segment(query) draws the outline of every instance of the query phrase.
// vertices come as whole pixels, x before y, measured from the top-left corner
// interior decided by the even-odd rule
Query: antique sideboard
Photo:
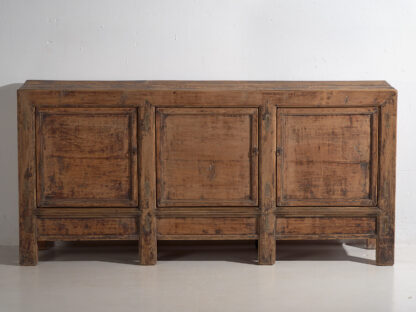
[[[157,240],[258,240],[258,264],[274,264],[276,259],[276,240],[361,239],[376,245],[376,264],[392,266],[394,259],[396,117],[397,91],[384,81],[348,82],[174,81],[130,81],[126,82],[70,81],[27,81],[18,91],[19,204],[20,218],[20,264],[37,265],[38,248],[47,242],[89,240],[138,240],[140,264],[155,264],[157,260]]]

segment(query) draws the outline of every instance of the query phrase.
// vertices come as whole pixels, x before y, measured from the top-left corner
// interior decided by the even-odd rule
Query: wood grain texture
[[[21,265],[36,265],[38,260],[38,250],[36,236],[36,218],[34,212],[36,205],[36,165],[35,142],[35,110],[29,98],[19,90],[18,95],[18,151],[19,157],[18,161],[19,189],[19,261]]]
[[[38,236],[45,240],[49,238],[55,238],[60,236],[64,236],[71,239],[76,240],[80,237],[88,236],[89,237],[101,236],[105,238],[107,235],[111,237],[119,236],[120,238],[127,237],[135,237],[137,240],[137,235],[138,231],[137,226],[138,223],[135,217],[123,217],[101,218],[71,218],[67,217],[65,218],[43,218],[37,219]]]
[[[261,214],[259,217],[259,228],[260,226],[258,256],[259,264],[264,264],[271,265],[275,263],[276,257],[275,222],[274,210],[276,205],[275,190],[276,186],[275,169],[276,159],[275,155],[276,147],[276,107],[267,102],[260,108],[260,165],[259,169],[260,175],[259,185],[260,199],[259,205]]]
[[[176,207],[158,208],[156,212],[158,217],[169,217],[173,216],[182,217],[205,216],[216,217],[242,217],[253,216],[257,217],[260,213],[258,207],[216,207]]]
[[[313,241],[322,240],[361,240],[374,239],[376,236],[376,234],[358,234],[354,233],[342,234],[326,234],[320,233],[322,234],[298,234],[294,235],[292,234],[288,235],[284,234],[277,234],[276,237],[277,240],[291,240],[289,241],[298,240],[315,240]]]
[[[88,207],[90,208],[82,207],[49,207],[45,208],[38,208],[33,212],[37,217],[52,218],[68,216],[79,217],[84,217],[82,218],[90,217],[94,218],[99,217],[111,217],[134,216],[138,216],[142,213],[136,208],[129,208],[121,207],[123,208],[101,207]]]
[[[258,136],[257,109],[233,109],[170,108],[172,109],[158,109],[156,117],[157,139],[157,199],[158,207],[189,206],[257,206],[258,180]]]
[[[157,260],[156,216],[155,214],[156,204],[156,175],[155,152],[155,108],[150,102],[146,102],[140,108],[139,117],[140,115],[140,157],[140,212],[141,210],[140,223],[139,250],[140,263],[143,265],[151,265],[156,264]]]
[[[378,218],[378,232],[376,252],[376,261],[377,265],[393,265],[394,261],[394,247],[395,225],[395,194],[396,160],[396,139],[397,107],[397,94],[395,94],[385,105],[381,107],[380,122],[380,127],[381,131],[380,135],[379,148],[380,159],[379,168],[379,184],[378,203],[381,213]]]
[[[337,206],[333,207],[325,206],[321,207],[311,206],[307,207],[301,206],[299,207],[290,206],[286,207],[277,207],[276,211],[276,215],[279,217],[319,217],[335,216],[346,217],[365,217],[370,216],[377,217],[381,212],[378,207],[368,207],[350,206],[352,207],[344,206]]]
[[[139,240],[140,264],[155,264],[157,260],[157,240],[259,240],[258,264],[274,264],[276,256],[276,240],[303,239],[364,239],[370,242],[377,240],[377,265],[392,265],[394,261],[396,91],[384,81],[354,82],[196,81],[132,81],[128,82],[68,81],[28,81],[18,92],[19,160],[20,261],[22,265],[36,265],[38,248],[55,240]]]
[[[315,235],[322,236],[338,234],[365,234],[372,235],[376,233],[376,218],[354,217],[345,217],[341,218],[333,217],[291,217],[287,218],[276,218],[276,233],[277,237],[281,236]]]
[[[230,235],[238,236],[255,235],[257,234],[257,218],[253,217],[250,218],[246,217],[235,218],[231,217],[218,217],[214,218],[204,217],[185,217],[165,218],[167,217],[158,219],[157,224],[157,229],[158,235],[219,235],[223,236]]]
[[[202,240],[206,241],[227,240],[237,241],[238,240],[256,240],[260,237],[259,236],[258,234],[242,234],[244,235],[239,234],[235,235],[231,234],[223,235],[218,234],[208,235],[203,234],[201,235],[158,235],[157,238],[159,240],[182,240],[186,241],[187,240],[191,241]]]
[[[201,107],[251,107],[259,105],[263,100],[263,95],[272,104],[282,107],[342,107],[379,106],[384,104],[395,91],[390,85],[383,81],[348,82],[344,81],[332,82],[321,82],[249,81],[127,81],[123,82],[117,81],[28,81],[22,88],[31,98],[34,105],[38,107],[70,107],[82,105],[84,107],[137,107],[139,103],[146,101],[157,103],[158,107],[196,106]]]
[[[20,89],[29,90],[89,91],[118,91],[135,90],[152,91],[174,90],[199,91],[217,91],[221,90],[226,91],[235,91],[254,90],[269,91],[278,90],[285,91],[298,90],[302,91],[311,90],[326,90],[330,91],[339,90],[363,91],[368,90],[395,91],[386,81],[177,81],[173,80],[145,81],[67,81],[45,80],[28,80]]]
[[[279,206],[309,206],[340,205],[375,206],[377,189],[378,137],[378,127],[377,108],[358,108],[350,109],[342,108],[324,109],[320,108],[304,109],[278,109],[278,119],[277,152],[278,156],[277,167],[278,174],[277,195]]]
[[[137,113],[135,108],[90,109],[82,108],[49,108],[37,110],[37,166],[38,170],[37,183],[37,201],[39,207],[76,207],[111,206],[115,207],[130,206],[138,206],[137,155]]]
[[[271,103],[274,103],[281,108],[286,107],[335,107],[376,107],[385,104],[389,97],[394,94],[394,90],[392,89],[383,90],[372,87],[368,88],[361,86],[364,88],[358,90],[354,90],[348,87],[329,89],[324,87],[315,91],[313,88],[301,90],[292,90],[289,92],[266,92]]]

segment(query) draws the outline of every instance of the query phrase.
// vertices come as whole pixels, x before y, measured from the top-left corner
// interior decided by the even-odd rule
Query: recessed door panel
[[[364,206],[376,204],[377,156],[377,108],[336,108],[332,109],[316,108],[305,109],[301,108],[291,109],[278,109],[277,121],[278,125],[277,146],[277,205],[282,206],[319,206],[332,205],[339,206],[350,205]]]
[[[257,206],[258,153],[257,146],[258,138],[257,109],[253,108],[203,108],[158,108],[156,116],[157,156],[157,201],[159,207],[180,206]]]
[[[123,108],[111,108],[107,109],[93,108],[45,108],[37,111],[37,147],[38,180],[37,201],[39,207],[109,207],[138,206],[137,183],[137,109]]]

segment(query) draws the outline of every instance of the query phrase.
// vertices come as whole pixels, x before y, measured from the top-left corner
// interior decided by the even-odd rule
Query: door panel
[[[156,116],[157,155],[157,201],[159,207],[180,206],[257,206],[258,154],[257,145],[258,139],[257,108],[227,108],[223,109],[211,108],[158,108]]]
[[[369,206],[376,205],[377,167],[378,162],[377,149],[378,134],[377,125],[377,108],[339,108],[329,109],[313,108],[305,109],[301,108],[291,109],[278,109],[277,121],[278,125],[277,146],[277,206],[322,206],[329,205],[342,206],[346,205]]]
[[[138,206],[137,183],[137,111],[133,108],[110,108],[106,109],[94,108],[42,108],[37,111],[37,136],[36,140],[38,173],[37,182],[38,187],[37,200],[39,207],[107,207]]]

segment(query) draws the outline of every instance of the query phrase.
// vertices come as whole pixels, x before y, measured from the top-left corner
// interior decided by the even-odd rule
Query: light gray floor
[[[145,312],[158,311],[211,311],[321,311],[416,311],[416,248],[412,246],[397,246],[396,251],[396,263],[394,267],[378,267],[374,265],[374,251],[361,248],[358,244],[290,242],[278,243],[278,262],[273,266],[259,266],[255,264],[256,252],[253,242],[231,242],[204,243],[177,242],[159,244],[159,263],[155,266],[136,266],[137,250],[135,245],[114,246],[110,245],[61,244],[50,250],[41,252],[39,265],[35,267],[21,267],[17,265],[17,247],[0,247],[0,312],[27,311],[98,311],[102,312],[141,311]]]

